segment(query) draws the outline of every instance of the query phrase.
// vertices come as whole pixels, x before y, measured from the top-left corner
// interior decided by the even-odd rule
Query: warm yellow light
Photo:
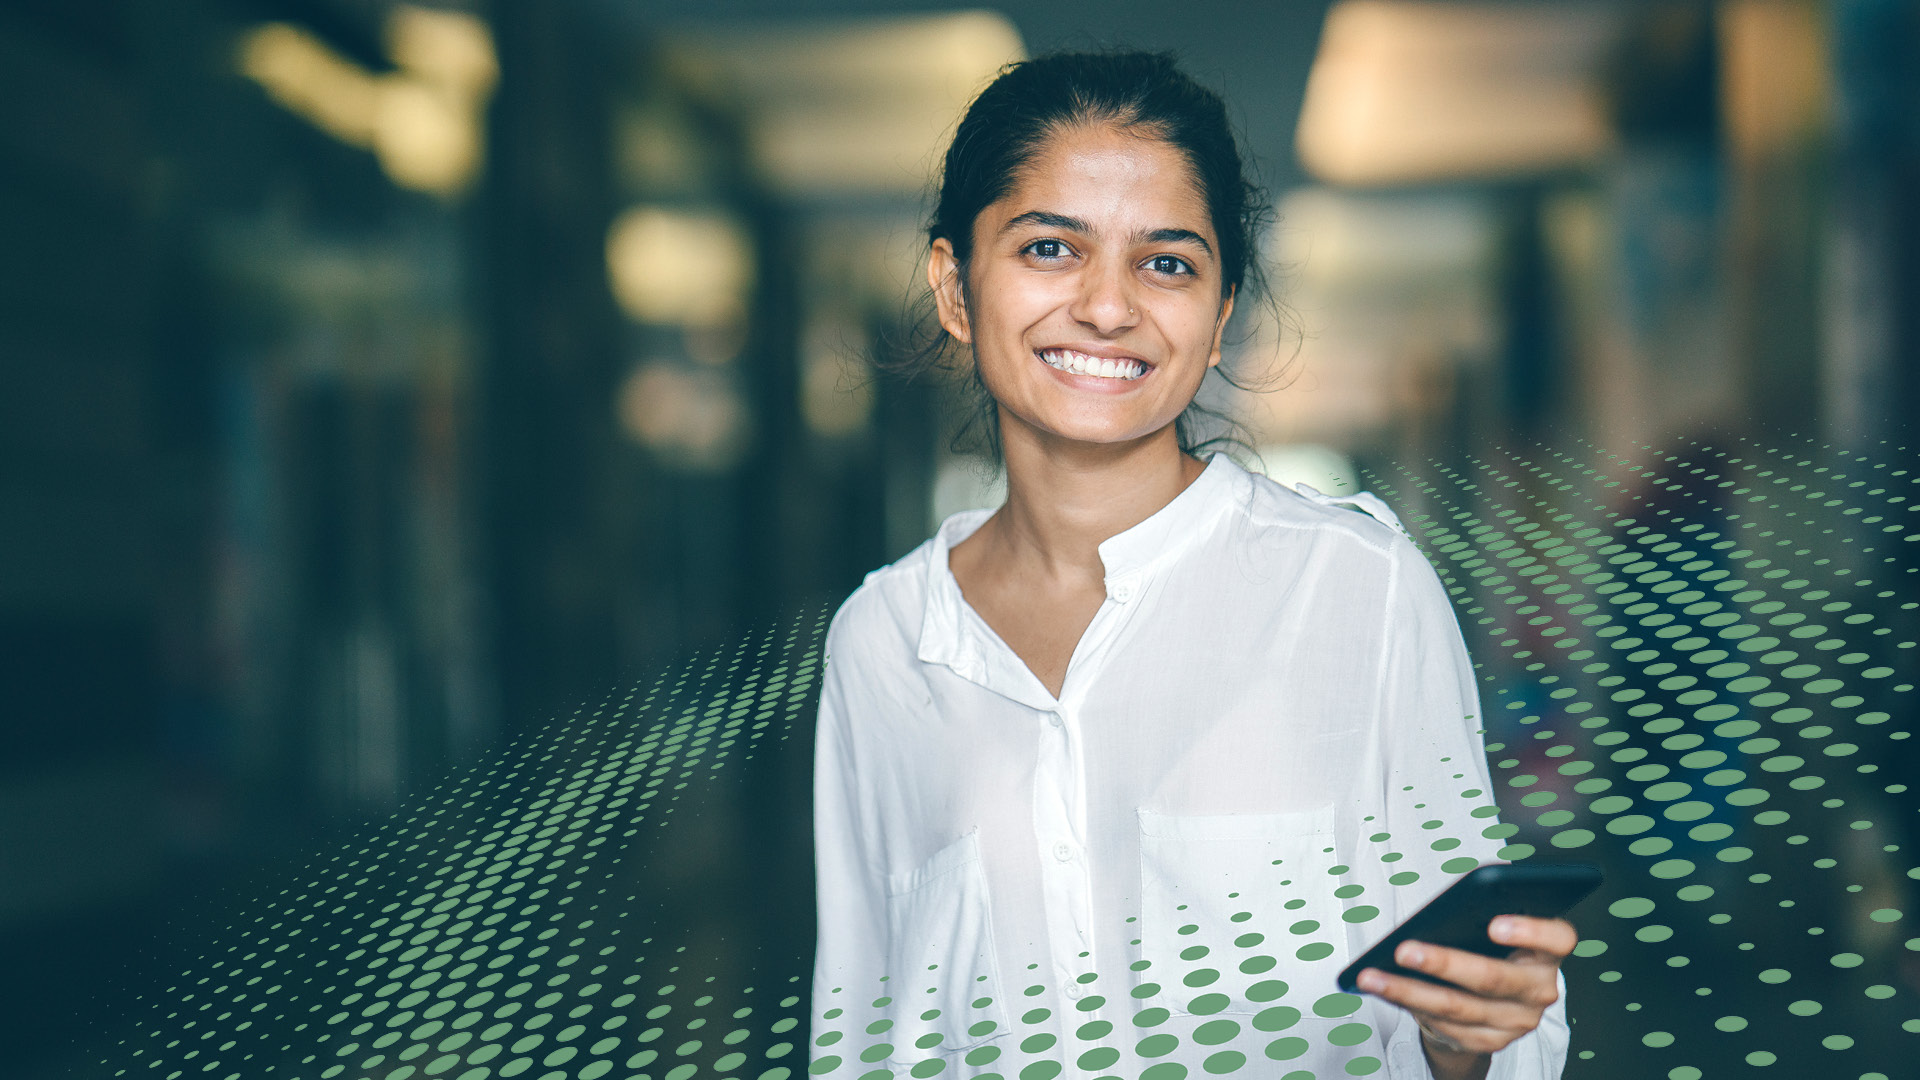
[[[1719,12],[1723,99],[1730,144],[1738,156],[1745,159],[1759,158],[1804,141],[1819,131],[1828,110],[1829,90],[1825,58],[1828,51],[1819,7],[1803,0],[1725,0]]]
[[[1422,2],[1418,0],[1342,0],[1329,11],[1310,76],[1295,140],[1302,163],[1318,178],[1344,184],[1388,184],[1517,174],[1591,162],[1611,146],[1614,138],[1596,71],[1618,33],[1618,19],[1593,6]]]
[[[390,15],[387,30],[390,51],[401,70],[389,75],[374,74],[338,54],[309,32],[281,22],[262,26],[243,36],[239,51],[240,72],[260,84],[274,100],[349,145],[374,151],[391,180],[404,187],[450,197],[466,189],[478,174],[483,154],[482,115],[498,73],[487,25],[469,15],[399,6]]]
[[[624,311],[638,321],[671,325],[716,326],[742,318],[754,273],[753,251],[746,234],[732,219],[721,215],[642,206],[627,210],[609,229],[606,258],[612,292]]]
[[[498,78],[498,67],[490,32],[485,22],[469,14],[399,5],[391,13],[385,28],[388,51],[395,64],[426,82],[469,99],[482,99],[491,93]]]
[[[465,189],[478,172],[481,153],[480,127],[462,102],[431,86],[401,78],[383,84],[374,146],[384,169],[396,183],[412,189],[451,195]]]
[[[261,85],[274,100],[344,142],[364,149],[372,146],[379,113],[380,79],[339,55],[313,35],[292,25],[273,23],[258,28],[244,37],[240,49],[240,71]]]

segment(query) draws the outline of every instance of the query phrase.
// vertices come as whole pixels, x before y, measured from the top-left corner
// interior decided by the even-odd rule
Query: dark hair
[[[1266,291],[1254,245],[1272,210],[1264,192],[1248,179],[1223,99],[1181,72],[1170,52],[1055,53],[1008,65],[970,104],[944,157],[936,208],[927,229],[929,241],[946,239],[952,246],[964,280],[972,249],[974,220],[984,208],[1004,197],[1047,140],[1064,129],[1083,124],[1111,124],[1166,143],[1185,156],[1201,189],[1220,250],[1224,297],[1230,288],[1241,312]],[[934,367],[962,376],[972,387],[973,407],[954,439],[956,450],[978,444],[998,461],[998,411],[973,363],[955,364],[949,357],[947,339],[925,310],[918,321],[919,340],[886,367],[910,376]],[[1230,421],[1196,401],[1177,419],[1176,430],[1182,451],[1190,452],[1223,438],[1200,439],[1205,420]]]

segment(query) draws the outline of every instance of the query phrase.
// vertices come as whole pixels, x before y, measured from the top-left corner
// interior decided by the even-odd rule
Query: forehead
[[[1114,226],[1127,230],[1177,227],[1213,237],[1205,195],[1191,163],[1178,148],[1149,132],[1105,123],[1072,125],[1051,133],[1015,177],[1005,196],[986,211],[1002,220],[1031,210],[1043,210],[1081,218],[1099,230]],[[998,221],[980,223],[997,228]]]

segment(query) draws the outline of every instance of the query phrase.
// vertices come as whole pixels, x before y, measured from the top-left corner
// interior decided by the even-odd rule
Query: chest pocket
[[[977,1047],[1007,1033],[991,923],[989,898],[975,830],[946,846],[913,871],[888,875],[886,910],[890,948],[891,1001],[885,1010],[892,1027],[872,1040],[890,1044],[890,1051],[872,1050],[869,1062],[883,1056],[903,1068]]]
[[[1290,1004],[1335,992],[1337,973],[1348,963],[1349,944],[1337,890],[1343,881],[1336,868],[1334,809],[1329,805],[1310,810],[1269,814],[1171,815],[1138,809],[1142,873],[1141,952],[1147,964],[1138,976],[1136,995],[1176,1015],[1255,1013],[1267,1007],[1283,992]],[[1274,980],[1287,984],[1284,992],[1272,985]]]

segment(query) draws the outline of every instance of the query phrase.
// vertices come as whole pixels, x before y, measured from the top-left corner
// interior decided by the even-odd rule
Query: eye
[[[1189,275],[1194,273],[1192,266],[1183,259],[1172,255],[1163,254],[1152,257],[1148,261],[1148,268],[1156,273],[1172,275]]]
[[[1052,260],[1066,257],[1070,253],[1067,247],[1060,239],[1042,238],[1030,242],[1021,249],[1022,252],[1040,260]]]

